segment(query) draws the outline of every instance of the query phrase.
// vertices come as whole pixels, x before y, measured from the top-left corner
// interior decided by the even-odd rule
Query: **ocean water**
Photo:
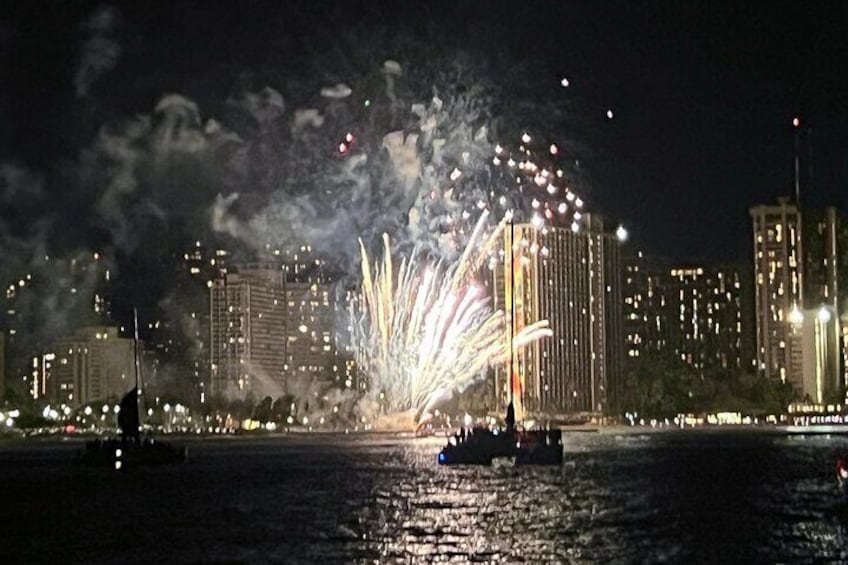
[[[834,475],[836,457],[848,453],[848,436],[789,436],[772,433],[725,432],[579,433],[565,435],[566,462],[563,467],[439,467],[435,461],[441,439],[404,439],[383,435],[296,435],[259,439],[238,438],[189,441],[190,457],[186,465],[121,472],[73,467],[71,461],[79,442],[0,443],[0,558],[2,563],[375,563],[491,562],[560,563],[765,563],[848,562],[848,508],[836,491]]]

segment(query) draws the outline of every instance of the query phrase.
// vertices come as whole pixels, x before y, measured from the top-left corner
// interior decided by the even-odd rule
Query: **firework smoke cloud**
[[[395,255],[439,267],[446,277],[462,255],[481,216],[486,218],[481,238],[487,237],[508,211],[522,219],[575,205],[566,200],[565,181],[553,191],[546,174],[557,175],[553,166],[530,175],[541,141],[508,143],[497,138],[498,129],[514,131],[515,116],[493,117],[498,92],[477,64],[455,52],[440,58],[383,45],[349,53],[349,60],[331,61],[318,72],[276,81],[271,77],[230,84],[225,96],[196,98],[166,80],[148,102],[107,106],[103,100],[86,104],[86,125],[70,136],[79,146],[47,164],[22,165],[7,152],[0,157],[4,211],[0,224],[0,282],[8,289],[31,276],[40,284],[25,283],[29,306],[23,308],[25,292],[8,293],[4,327],[39,327],[38,343],[46,344],[75,324],[114,320],[137,305],[149,319],[160,319],[177,334],[190,327],[187,309],[175,296],[173,281],[179,259],[194,242],[230,249],[234,261],[253,260],[270,248],[292,248],[307,244],[352,285],[359,284],[362,257],[357,241],[361,240],[367,253],[379,250],[383,234],[389,234]],[[132,28],[132,18],[109,7],[84,16],[76,69],[69,81],[75,97],[94,101],[101,88],[120,87],[121,67],[133,54],[119,45],[117,29]],[[45,259],[67,266],[68,276],[43,275]],[[112,312],[96,312],[90,307],[106,294]],[[80,264],[91,261],[97,253],[96,265],[82,277]],[[47,324],[38,323],[48,314],[63,318]],[[453,61],[435,68],[433,60]]]
[[[78,98],[82,98],[88,95],[91,88],[101,75],[115,68],[121,55],[121,48],[112,36],[118,17],[118,11],[111,7],[102,7],[97,9],[82,27],[82,31],[88,35],[82,49],[74,78],[75,93]]]

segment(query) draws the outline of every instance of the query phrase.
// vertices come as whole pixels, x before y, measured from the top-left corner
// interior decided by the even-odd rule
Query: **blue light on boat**
[[[444,453],[439,453],[439,454],[438,458],[440,463],[442,463],[445,461],[445,457]]]

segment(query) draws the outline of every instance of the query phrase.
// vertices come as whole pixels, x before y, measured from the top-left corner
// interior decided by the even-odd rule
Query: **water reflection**
[[[317,437],[196,442],[188,465],[129,474],[103,474],[71,467],[72,448],[0,445],[0,481],[5,490],[0,519],[14,528],[0,552],[7,562],[67,561],[69,554],[84,562],[319,562],[323,563],[490,562],[623,563],[640,562],[799,562],[848,560],[848,502],[838,495],[834,475],[836,457],[848,453],[848,440],[839,436],[798,438],[758,434],[678,434],[668,432],[642,435],[579,434],[566,436],[566,463],[561,467],[442,467],[434,461],[442,441],[402,440],[377,436]],[[127,524],[146,524],[142,535]],[[50,500],[50,505],[33,504],[32,500]]]
[[[839,560],[848,520],[848,512],[823,518],[823,507],[834,502],[835,489],[832,478],[818,469],[831,466],[829,455],[841,440],[828,439],[829,452],[821,453],[821,439],[798,443],[779,436],[667,435],[644,436],[596,436],[573,439],[567,447],[568,463],[562,468],[440,468],[432,465],[432,451],[412,444],[386,461],[386,466],[374,476],[375,495],[360,512],[360,524],[369,539],[367,546],[382,560],[401,561],[412,559],[490,560],[544,562],[647,562],[684,560],[732,562],[820,556]]]

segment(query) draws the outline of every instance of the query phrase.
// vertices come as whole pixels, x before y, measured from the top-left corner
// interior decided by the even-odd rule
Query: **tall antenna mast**
[[[794,144],[794,171],[795,193],[795,203],[800,212],[801,205],[800,190],[800,131],[801,121],[797,116],[793,118],[792,124],[795,129]]]
[[[808,126],[807,130],[808,152],[808,177],[807,184],[808,190],[812,187],[813,175],[813,130],[812,126]]]
[[[509,346],[510,350],[510,365],[509,388],[509,399],[510,403],[514,403],[514,375],[515,371],[514,364],[514,345],[515,313],[515,271],[514,264],[515,260],[514,229],[514,223],[510,220],[510,304],[511,308],[510,319]]]

